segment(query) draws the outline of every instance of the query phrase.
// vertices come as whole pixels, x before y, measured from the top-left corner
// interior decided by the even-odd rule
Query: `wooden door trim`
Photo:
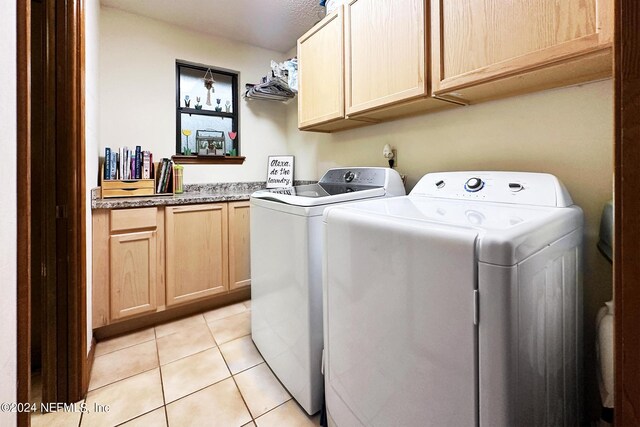
[[[615,0],[615,63],[614,67],[615,83],[615,224],[614,261],[615,339],[615,426],[640,425],[640,338],[637,332],[637,325],[640,318],[640,287],[638,283],[640,268],[637,258],[640,251],[640,201],[637,196],[637,184],[640,180],[640,34],[637,29],[640,24],[640,4],[635,0]]]
[[[84,384],[88,371],[87,355],[86,288],[86,255],[85,154],[84,111],[84,61],[85,57],[84,40],[84,0],[66,0],[55,4],[62,16],[57,22],[57,44],[59,48],[56,61],[59,68],[65,70],[58,78],[61,83],[56,97],[57,111],[63,113],[58,116],[59,136],[65,139],[69,154],[68,164],[56,166],[68,168],[65,198],[68,204],[67,210],[68,216],[69,279],[66,285],[67,307],[67,328],[66,332],[68,349],[67,370],[68,387],[65,394],[57,398],[61,400],[71,402],[79,401],[86,393],[89,384]]]
[[[17,111],[17,175],[16,179],[17,201],[17,382],[17,402],[29,402],[30,392],[30,375],[31,353],[30,343],[31,325],[30,295],[31,269],[31,184],[30,180],[31,172],[31,130],[30,102],[31,96],[30,84],[31,4],[30,0],[17,0],[17,97],[16,101]],[[30,418],[28,412],[17,412],[17,422],[19,426],[30,426]]]
[[[69,281],[63,285],[67,299],[62,305],[68,316],[68,326],[64,332],[66,336],[66,346],[58,345],[58,352],[63,352],[68,372],[62,382],[63,393],[58,395],[57,400],[69,402],[81,400],[88,387],[88,371],[86,317],[86,242],[84,113],[84,0],[66,0],[56,3],[60,18],[56,23],[56,46],[62,48],[55,53],[56,70],[61,70],[57,80],[56,98],[59,130],[57,136],[64,139],[69,149],[68,164],[56,166],[67,168],[66,176],[70,177],[65,193],[68,202],[66,208],[59,211],[69,220]],[[17,402],[30,402],[30,340],[31,318],[30,314],[31,272],[30,266],[31,258],[31,153],[31,97],[30,84],[31,62],[31,0],[17,0],[17,98],[15,103],[17,111],[17,172],[16,176],[17,204],[17,377]],[[17,413],[18,426],[30,426],[29,412]]]

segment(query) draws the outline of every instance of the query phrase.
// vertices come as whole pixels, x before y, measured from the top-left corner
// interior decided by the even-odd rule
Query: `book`
[[[143,151],[142,155],[143,159],[142,174],[142,179],[150,179],[150,166],[151,168],[150,159],[150,152],[148,151]]]
[[[169,187],[170,183],[173,173],[173,164],[171,160],[168,160],[167,167],[167,172],[163,188],[163,193],[165,193],[169,192]]]
[[[137,145],[135,149],[135,179],[141,179],[142,177],[142,161],[141,146]]]
[[[124,179],[124,151],[123,147],[119,147],[119,163],[118,167],[119,175],[119,179]]]
[[[116,166],[116,154],[117,154],[114,149],[110,154],[110,160],[111,158],[110,165],[110,178],[111,180],[115,180],[117,179]]]
[[[103,178],[106,180],[109,180],[111,176],[110,167],[111,169],[111,151],[110,147],[105,147],[105,157],[104,170],[104,174]]]
[[[158,178],[156,192],[158,193],[162,193],[163,185],[163,181],[165,177],[166,173],[166,160],[168,159],[163,158],[160,162],[159,167]]]

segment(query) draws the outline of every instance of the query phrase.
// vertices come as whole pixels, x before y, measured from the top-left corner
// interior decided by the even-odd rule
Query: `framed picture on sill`
[[[275,188],[292,187],[294,179],[294,156],[290,155],[278,155],[274,156],[268,156],[267,178],[266,183],[266,188]]]

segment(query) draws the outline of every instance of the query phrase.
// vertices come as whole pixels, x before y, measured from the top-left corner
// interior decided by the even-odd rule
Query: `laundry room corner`
[[[401,159],[397,171],[407,176],[407,191],[411,190],[424,173],[451,170],[537,171],[554,174],[566,185],[575,202],[585,212],[584,269],[584,327],[586,407],[590,417],[598,417],[599,396],[596,376],[595,339],[596,316],[600,307],[611,298],[611,266],[599,253],[596,247],[602,208],[612,197],[613,175],[613,120],[605,120],[613,115],[613,81],[607,80],[561,88],[468,106],[330,134],[302,132],[297,129],[296,101],[288,105],[288,145],[298,158],[316,158],[315,171],[323,171],[330,167],[367,165],[372,166],[386,166],[386,161],[381,154],[385,144],[393,145]]]

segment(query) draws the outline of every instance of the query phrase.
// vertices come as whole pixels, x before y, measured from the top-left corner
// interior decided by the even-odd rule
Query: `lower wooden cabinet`
[[[110,297],[111,303],[111,319],[115,320],[134,315],[155,311],[157,307],[156,298],[157,281],[156,244],[156,231],[145,231],[132,233],[114,235],[110,237],[110,262],[109,266],[111,281]]]
[[[229,203],[228,209],[229,229],[229,289],[237,289],[249,286],[251,285],[250,258],[250,203],[247,201]]]
[[[97,328],[127,319],[186,305],[191,302],[214,298],[248,288],[251,282],[250,269],[249,201],[161,207],[93,211],[93,264],[92,279],[93,311],[92,316],[93,328]]]
[[[166,241],[166,270],[167,274],[166,287],[167,306],[169,306],[221,293],[228,290],[228,260],[227,203],[214,204],[193,205],[174,207],[167,207],[165,211]]]

